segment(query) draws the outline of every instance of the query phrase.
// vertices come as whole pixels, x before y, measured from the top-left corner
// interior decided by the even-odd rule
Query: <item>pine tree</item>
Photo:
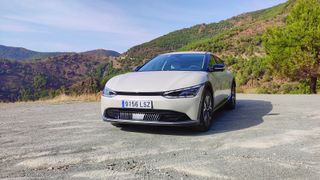
[[[294,5],[287,18],[284,26],[268,29],[263,38],[264,46],[272,66],[277,74],[287,77],[293,80],[308,80],[310,84],[310,93],[317,93],[317,80],[320,74],[320,0],[296,0]]]

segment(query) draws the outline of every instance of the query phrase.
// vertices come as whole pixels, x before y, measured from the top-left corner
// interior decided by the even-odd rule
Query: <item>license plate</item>
[[[152,109],[152,101],[144,100],[122,100],[122,108],[131,108],[146,109]]]

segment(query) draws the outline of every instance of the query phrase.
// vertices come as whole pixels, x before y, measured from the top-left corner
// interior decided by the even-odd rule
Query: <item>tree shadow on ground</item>
[[[267,115],[278,115],[276,114],[269,114],[273,108],[272,104],[268,101],[258,100],[248,100],[242,99],[237,101],[237,105],[235,110],[220,110],[215,113],[215,117],[214,122],[211,127],[209,131],[205,132],[196,132],[193,128],[183,127],[173,127],[153,126],[131,125],[126,126],[121,128],[122,130],[131,132],[156,134],[171,135],[192,136],[207,135],[226,132],[239,130],[249,128],[263,123],[263,117]]]

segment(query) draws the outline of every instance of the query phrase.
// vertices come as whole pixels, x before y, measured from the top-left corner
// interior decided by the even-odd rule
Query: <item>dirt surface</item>
[[[90,178],[95,179],[319,179],[320,175],[320,96],[296,95],[238,95],[237,109],[232,111],[223,111],[216,113],[216,122],[208,133],[196,133],[189,129],[181,128],[131,126],[124,128],[117,128],[100,120],[99,103],[41,104],[34,103],[0,104],[0,178],[21,178],[86,179]]]

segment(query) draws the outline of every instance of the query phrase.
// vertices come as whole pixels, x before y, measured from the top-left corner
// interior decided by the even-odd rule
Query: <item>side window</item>
[[[210,55],[210,59],[209,62],[208,67],[212,67],[215,63],[216,65],[216,63],[215,59],[213,55]]]
[[[224,64],[223,60],[222,60],[219,58],[215,56],[214,55],[215,61],[219,64]]]

